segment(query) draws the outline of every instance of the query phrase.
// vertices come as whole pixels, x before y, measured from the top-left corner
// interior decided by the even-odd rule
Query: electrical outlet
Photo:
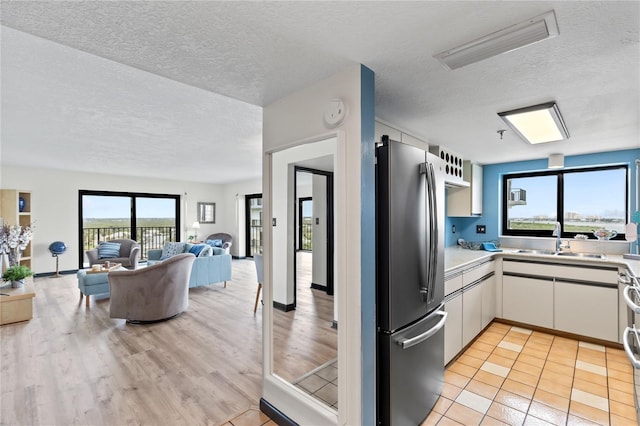
[[[456,232],[456,226],[454,225],[452,225],[452,233],[455,234]]]
[[[486,225],[476,225],[476,233],[481,234],[485,234],[486,232]]]

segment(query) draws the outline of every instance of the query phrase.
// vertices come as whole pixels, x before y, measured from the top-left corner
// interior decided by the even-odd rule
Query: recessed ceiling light
[[[452,70],[496,56],[558,35],[559,33],[554,11],[552,10],[543,14],[536,16],[525,21],[508,27],[470,42],[438,54],[433,57],[441,62],[446,69]]]
[[[549,102],[547,103],[523,108],[499,113],[498,114],[522,139],[531,144],[536,144],[564,140],[569,138],[569,134],[559,110],[555,102]]]

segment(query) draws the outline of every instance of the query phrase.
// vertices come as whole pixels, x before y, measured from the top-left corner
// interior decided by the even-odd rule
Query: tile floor
[[[442,395],[422,426],[481,425],[637,425],[633,391],[633,372],[624,351],[564,338],[494,322],[445,372],[445,383]],[[274,422],[258,410],[250,409],[224,426],[275,426]],[[331,382],[328,369],[319,376],[327,383]]]
[[[293,383],[297,387],[301,389],[315,398],[338,410],[338,374],[337,359],[327,363],[302,377]]]
[[[608,425],[638,425],[634,408],[633,371],[624,351],[564,338],[498,323],[493,323],[464,353],[447,368],[443,393],[423,425]]]

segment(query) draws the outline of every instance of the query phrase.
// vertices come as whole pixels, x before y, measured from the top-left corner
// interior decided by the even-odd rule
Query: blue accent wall
[[[375,79],[375,73],[362,64],[361,69],[361,319],[362,379],[361,387],[362,397],[362,425],[374,425],[376,421],[376,367],[376,316],[375,235]]]
[[[470,241],[484,241],[498,239],[500,234],[501,204],[501,183],[503,174],[547,170],[548,160],[544,159],[487,165],[483,166],[483,217],[462,218],[452,217],[446,217],[445,243],[447,247],[456,245],[458,237]],[[635,160],[640,158],[640,149],[625,150],[572,156],[565,157],[565,169],[617,164],[628,164],[630,171],[630,183],[629,206],[631,214],[635,211],[636,195],[636,179]],[[486,225],[486,234],[477,234],[475,227],[480,224]],[[452,234],[452,228],[455,224],[456,234]]]

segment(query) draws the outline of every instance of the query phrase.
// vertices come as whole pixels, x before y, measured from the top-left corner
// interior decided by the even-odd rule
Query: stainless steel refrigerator
[[[444,163],[437,157],[421,149],[383,137],[382,144],[376,148],[376,198],[377,326],[377,416],[379,425],[418,425],[426,418],[442,391],[444,380],[444,325],[447,313],[443,311],[444,283]]]

